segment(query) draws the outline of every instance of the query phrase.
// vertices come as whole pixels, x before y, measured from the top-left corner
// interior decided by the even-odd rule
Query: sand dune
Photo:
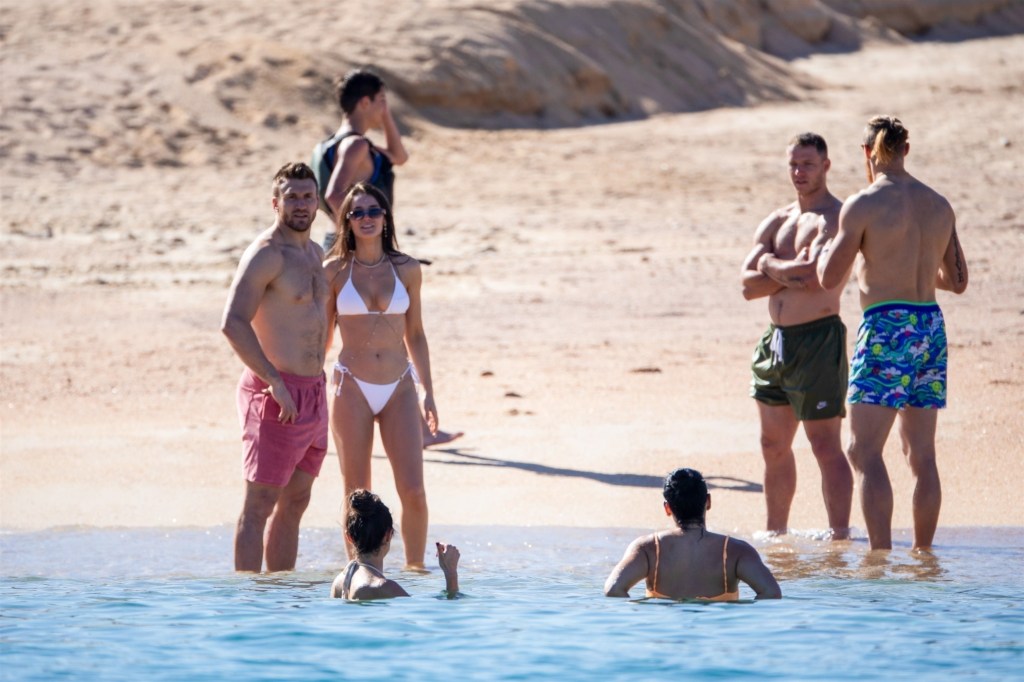
[[[216,166],[229,169],[266,150],[267,140],[305,138],[325,132],[333,78],[354,65],[372,64],[390,79],[406,126],[423,117],[436,124],[476,127],[567,126],[703,109],[800,99],[814,92],[815,80],[779,57],[856,48],[870,42],[898,43],[907,35],[1010,31],[1024,29],[1024,8],[1013,0],[875,3],[834,0],[659,2],[628,1],[552,3],[522,0],[397,3],[385,14],[369,2],[309,2],[307,21],[274,24],[272,2],[250,2],[228,11],[220,3],[174,2],[42,2],[8,7],[3,52],[5,137],[0,156],[7,163],[60,164],[64,173],[86,166]],[[61,49],[39,50],[40,39]]]

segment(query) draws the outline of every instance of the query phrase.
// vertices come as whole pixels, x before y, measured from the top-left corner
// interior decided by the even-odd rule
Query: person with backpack
[[[319,143],[314,149],[311,164],[317,177],[320,194],[320,207],[332,221],[322,244],[326,253],[337,238],[337,210],[351,187],[359,182],[368,182],[382,191],[392,206],[394,202],[394,167],[404,164],[409,157],[388,106],[385,85],[380,77],[368,70],[359,69],[348,72],[337,84],[338,101],[344,116],[343,122],[335,134]],[[386,144],[383,148],[375,146],[365,135],[371,129],[383,130]]]

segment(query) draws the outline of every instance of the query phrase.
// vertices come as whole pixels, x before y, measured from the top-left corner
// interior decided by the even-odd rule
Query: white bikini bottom
[[[338,362],[334,366],[334,373],[333,380],[336,387],[335,394],[340,396],[342,383],[346,374],[352,377],[362,393],[374,416],[378,415],[386,406],[401,380],[411,373],[415,383],[419,383],[418,376],[411,361],[396,381],[386,384],[377,384],[364,381],[355,376],[347,367]]]

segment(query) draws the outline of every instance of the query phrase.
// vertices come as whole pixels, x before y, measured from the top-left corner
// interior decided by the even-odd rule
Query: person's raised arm
[[[446,588],[445,587],[446,594],[449,599],[454,599],[458,598],[459,589],[458,574],[458,562],[460,557],[460,553],[457,547],[453,545],[437,542],[436,545],[439,564],[445,576]]]
[[[347,138],[348,143],[341,152],[332,172],[325,191],[325,201],[330,207],[335,217],[343,220],[344,216],[337,216],[346,195],[351,186],[364,179],[371,177],[373,170],[373,162],[370,156],[370,143],[362,137]]]
[[[735,542],[741,551],[737,560],[736,569],[737,578],[753,589],[756,594],[756,599],[777,599],[782,597],[782,593],[778,583],[768,567],[763,562],[757,551],[747,543]]]
[[[421,295],[422,269],[418,261],[410,257],[408,262],[401,265],[399,269],[402,281],[408,292],[410,301],[409,307],[405,315],[405,343],[424,392],[423,407],[428,427],[432,433],[437,433],[439,426],[439,419],[433,395],[429,350],[422,319],[422,300]]]
[[[221,330],[242,362],[269,386],[268,392],[280,406],[280,422],[293,421],[297,415],[296,407],[278,371],[266,356],[252,326],[252,321],[257,312],[269,285],[280,273],[284,266],[283,256],[266,242],[251,245],[243,256],[230,289],[221,324]]]
[[[385,136],[386,148],[379,150],[387,155],[394,166],[401,166],[408,160],[409,155],[403,144],[400,133],[391,113],[389,104],[385,98],[384,104],[383,123],[383,128]],[[386,98],[386,93],[382,90],[379,96]]]
[[[858,203],[858,194],[845,201],[840,211],[838,231],[835,237],[823,245],[817,260],[817,269],[820,285],[826,289],[832,289],[842,284],[848,275],[860,249],[868,220],[862,205]]]
[[[647,538],[642,537],[632,542],[627,548],[622,559],[613,569],[606,581],[604,587],[604,595],[610,597],[629,598],[628,591],[641,580],[645,579],[649,572],[649,562],[646,554],[643,549],[644,542]]]
[[[960,295],[966,290],[968,283],[968,270],[967,263],[959,242],[954,218],[953,229],[937,275],[937,288],[950,291]]]

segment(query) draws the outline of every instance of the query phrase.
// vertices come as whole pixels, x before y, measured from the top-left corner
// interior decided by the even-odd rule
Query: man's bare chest
[[[781,258],[792,258],[802,249],[811,245],[826,225],[825,219],[821,214],[809,212],[801,213],[794,211],[785,220],[776,233],[774,240],[774,253]]]

